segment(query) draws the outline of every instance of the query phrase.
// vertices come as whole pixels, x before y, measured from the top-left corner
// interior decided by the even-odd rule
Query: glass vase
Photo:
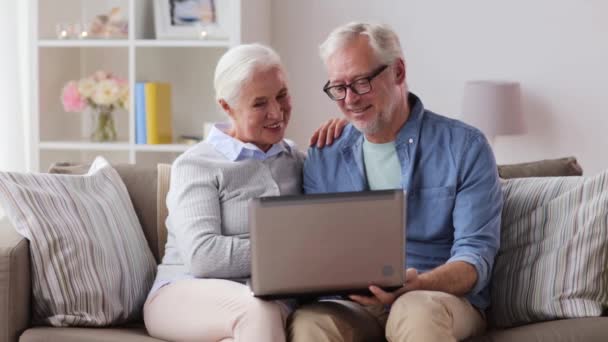
[[[113,110],[108,108],[98,108],[93,111],[94,115],[93,122],[93,130],[91,134],[91,141],[96,142],[105,142],[116,141],[117,137],[114,121],[113,114]]]

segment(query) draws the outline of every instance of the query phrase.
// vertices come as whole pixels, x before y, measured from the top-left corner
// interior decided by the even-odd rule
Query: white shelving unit
[[[154,3],[167,0],[29,0],[32,11],[32,90],[30,96],[32,105],[31,164],[35,171],[45,171],[53,162],[66,161],[80,163],[90,162],[96,155],[102,155],[113,163],[133,163],[151,165],[161,162],[170,162],[190,146],[179,144],[155,145],[140,145],[135,143],[134,86],[137,81],[159,81],[172,83],[173,137],[184,135],[202,135],[205,122],[224,121],[225,117],[215,105],[213,85],[213,73],[217,60],[229,47],[242,43],[255,42],[270,43],[270,0],[214,0],[217,2],[230,1],[230,11],[229,40],[163,40],[155,39],[154,18]],[[80,79],[91,74],[97,70],[104,70],[129,80],[131,98],[130,111],[115,112],[115,120],[118,137],[117,142],[105,143],[93,143],[88,140],[91,122],[87,113],[65,113],[60,102],[61,90],[68,81]],[[129,36],[124,39],[56,39],[55,25],[61,23],[90,22],[96,15],[107,13],[114,6],[126,11],[129,22]]]

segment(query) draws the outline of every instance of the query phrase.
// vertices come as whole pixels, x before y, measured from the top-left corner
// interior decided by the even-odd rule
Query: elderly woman
[[[284,325],[291,308],[283,301],[266,301],[254,298],[245,282],[250,275],[250,242],[247,227],[247,201],[256,197],[296,194],[301,193],[301,172],[304,155],[283,138],[291,113],[291,103],[284,68],[277,54],[269,48],[256,44],[233,47],[220,59],[216,67],[214,84],[218,103],[230,119],[231,124],[216,124],[205,141],[188,150],[173,163],[167,205],[170,212],[167,221],[168,237],[164,259],[158,269],[157,279],[144,307],[144,317],[147,330],[151,336],[168,340],[193,341],[285,341]]]

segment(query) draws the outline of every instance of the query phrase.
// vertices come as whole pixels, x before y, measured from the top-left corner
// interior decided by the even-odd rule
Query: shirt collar
[[[217,123],[213,125],[208,136],[205,141],[213,146],[218,151],[231,161],[236,161],[248,159],[264,160],[271,157],[279,154],[283,152],[290,153],[294,145],[291,141],[285,139],[275,144],[266,152],[262,151],[259,147],[251,143],[245,143],[225,133],[231,128],[231,123]]]

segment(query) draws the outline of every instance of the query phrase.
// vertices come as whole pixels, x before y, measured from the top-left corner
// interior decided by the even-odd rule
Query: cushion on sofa
[[[530,177],[548,177],[571,176],[581,176],[583,173],[582,167],[578,163],[575,157],[566,157],[564,158],[543,160],[524,163],[502,165],[498,165],[499,176],[504,179]]]
[[[127,322],[138,317],[149,289],[153,282],[156,265],[142,232],[125,186],[116,171],[102,158],[97,158],[86,175],[80,176],[0,172],[0,200],[16,230],[30,241],[30,253],[32,265],[33,323],[57,326],[103,326]]]
[[[118,164],[113,166],[120,176],[128,191],[132,203],[138,218],[142,226],[144,234],[158,264],[161,259],[158,253],[159,236],[157,234],[157,214],[156,210],[157,202],[157,170],[155,166],[145,166],[129,164]],[[47,172],[52,173],[78,175],[86,174],[90,168],[90,164],[80,164],[68,162],[59,162],[52,165]]]
[[[608,307],[608,271],[606,265],[608,258],[608,171],[589,178],[579,177],[523,178],[503,181],[504,205],[502,217],[501,244],[495,264],[491,289],[491,307],[489,313],[490,324],[496,327],[510,327],[532,322],[565,318],[600,316],[603,310]]]

